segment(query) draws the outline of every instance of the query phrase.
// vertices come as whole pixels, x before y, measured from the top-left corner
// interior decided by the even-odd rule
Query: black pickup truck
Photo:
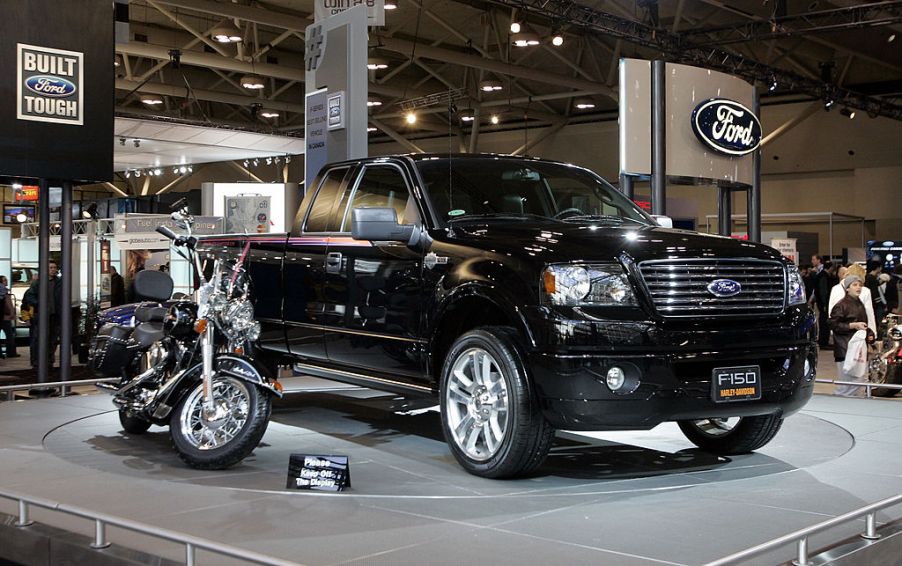
[[[580,430],[649,429],[665,421],[676,421],[693,444],[722,455],[753,451],[773,439],[786,416],[800,409],[812,395],[815,373],[814,318],[805,303],[804,287],[797,268],[768,246],[663,227],[592,171],[562,163],[512,156],[423,154],[363,159],[328,165],[310,186],[290,234],[204,238],[204,245],[237,246],[246,253],[258,320],[263,324],[259,356],[274,363],[290,363],[312,375],[408,395],[433,396],[440,403],[444,435],[456,459],[469,472],[490,478],[523,475],[542,465],[557,429]]]

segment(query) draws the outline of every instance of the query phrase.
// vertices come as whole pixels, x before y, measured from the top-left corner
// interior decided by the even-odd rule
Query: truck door
[[[260,346],[265,349],[283,352],[287,352],[286,340],[282,314],[283,296],[282,266],[287,234],[278,234],[268,238],[254,237],[247,255],[247,271],[253,286],[255,316],[261,325]]]
[[[424,342],[420,337],[422,302],[421,279],[422,253],[399,242],[373,242],[353,240],[350,236],[350,210],[356,207],[395,207],[400,222],[419,223],[421,218],[416,199],[411,196],[405,173],[399,166],[389,163],[366,164],[356,181],[342,224],[341,232],[330,239],[326,258],[325,319],[326,352],[331,363],[399,377],[402,382],[424,384],[425,380],[422,356]]]
[[[323,327],[325,314],[326,256],[327,244],[330,234],[339,231],[342,213],[347,201],[347,186],[345,178],[349,176],[351,167],[343,166],[328,170],[321,176],[319,185],[313,187],[312,204],[308,206],[302,205],[296,228],[287,242],[283,272],[283,284],[284,318],[289,350],[292,354],[311,361],[325,361],[326,356],[323,338]]]

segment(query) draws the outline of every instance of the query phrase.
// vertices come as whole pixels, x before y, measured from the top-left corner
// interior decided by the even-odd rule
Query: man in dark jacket
[[[125,303],[125,286],[123,277],[119,274],[114,266],[110,266],[111,273],[110,278],[110,306],[113,307],[121,305]]]
[[[49,361],[48,368],[52,368],[56,349],[59,343],[61,322],[60,317],[62,310],[62,281],[58,277],[58,267],[56,262],[50,261],[48,265],[49,283],[49,305],[39,305],[39,281],[35,280],[23,297],[23,306],[33,307],[34,312],[30,321],[30,345],[31,363],[34,368],[38,368],[39,320],[40,309],[47,308],[49,316]]]
[[[822,256],[818,255],[813,255],[811,259],[813,272],[812,279],[814,297],[814,301],[818,309],[818,343],[821,348],[827,347],[829,342],[830,334],[828,326],[828,307],[830,291],[831,287],[828,273],[824,266]]]
[[[840,381],[867,381],[867,374],[860,378],[846,373],[843,368],[850,342],[855,334],[860,331],[864,331],[865,337],[869,331],[867,324],[867,314],[864,306],[860,299],[863,282],[858,275],[849,275],[841,282],[847,294],[833,308],[830,314],[829,322],[834,338],[834,359],[837,364],[837,374]],[[862,394],[862,388],[852,385],[837,385],[834,394],[854,397]]]

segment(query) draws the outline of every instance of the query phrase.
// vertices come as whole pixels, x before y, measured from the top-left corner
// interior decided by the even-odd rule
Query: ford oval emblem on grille
[[[741,292],[741,286],[739,282],[729,279],[716,279],[707,285],[707,290],[716,297],[723,298],[735,296]]]

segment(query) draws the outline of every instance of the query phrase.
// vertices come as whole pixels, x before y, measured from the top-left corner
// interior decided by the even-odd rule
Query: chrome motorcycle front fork
[[[202,339],[202,356],[203,370],[202,377],[203,399],[203,410],[209,416],[215,415],[215,409],[212,385],[214,370],[213,366],[214,362],[214,324],[208,320]]]

